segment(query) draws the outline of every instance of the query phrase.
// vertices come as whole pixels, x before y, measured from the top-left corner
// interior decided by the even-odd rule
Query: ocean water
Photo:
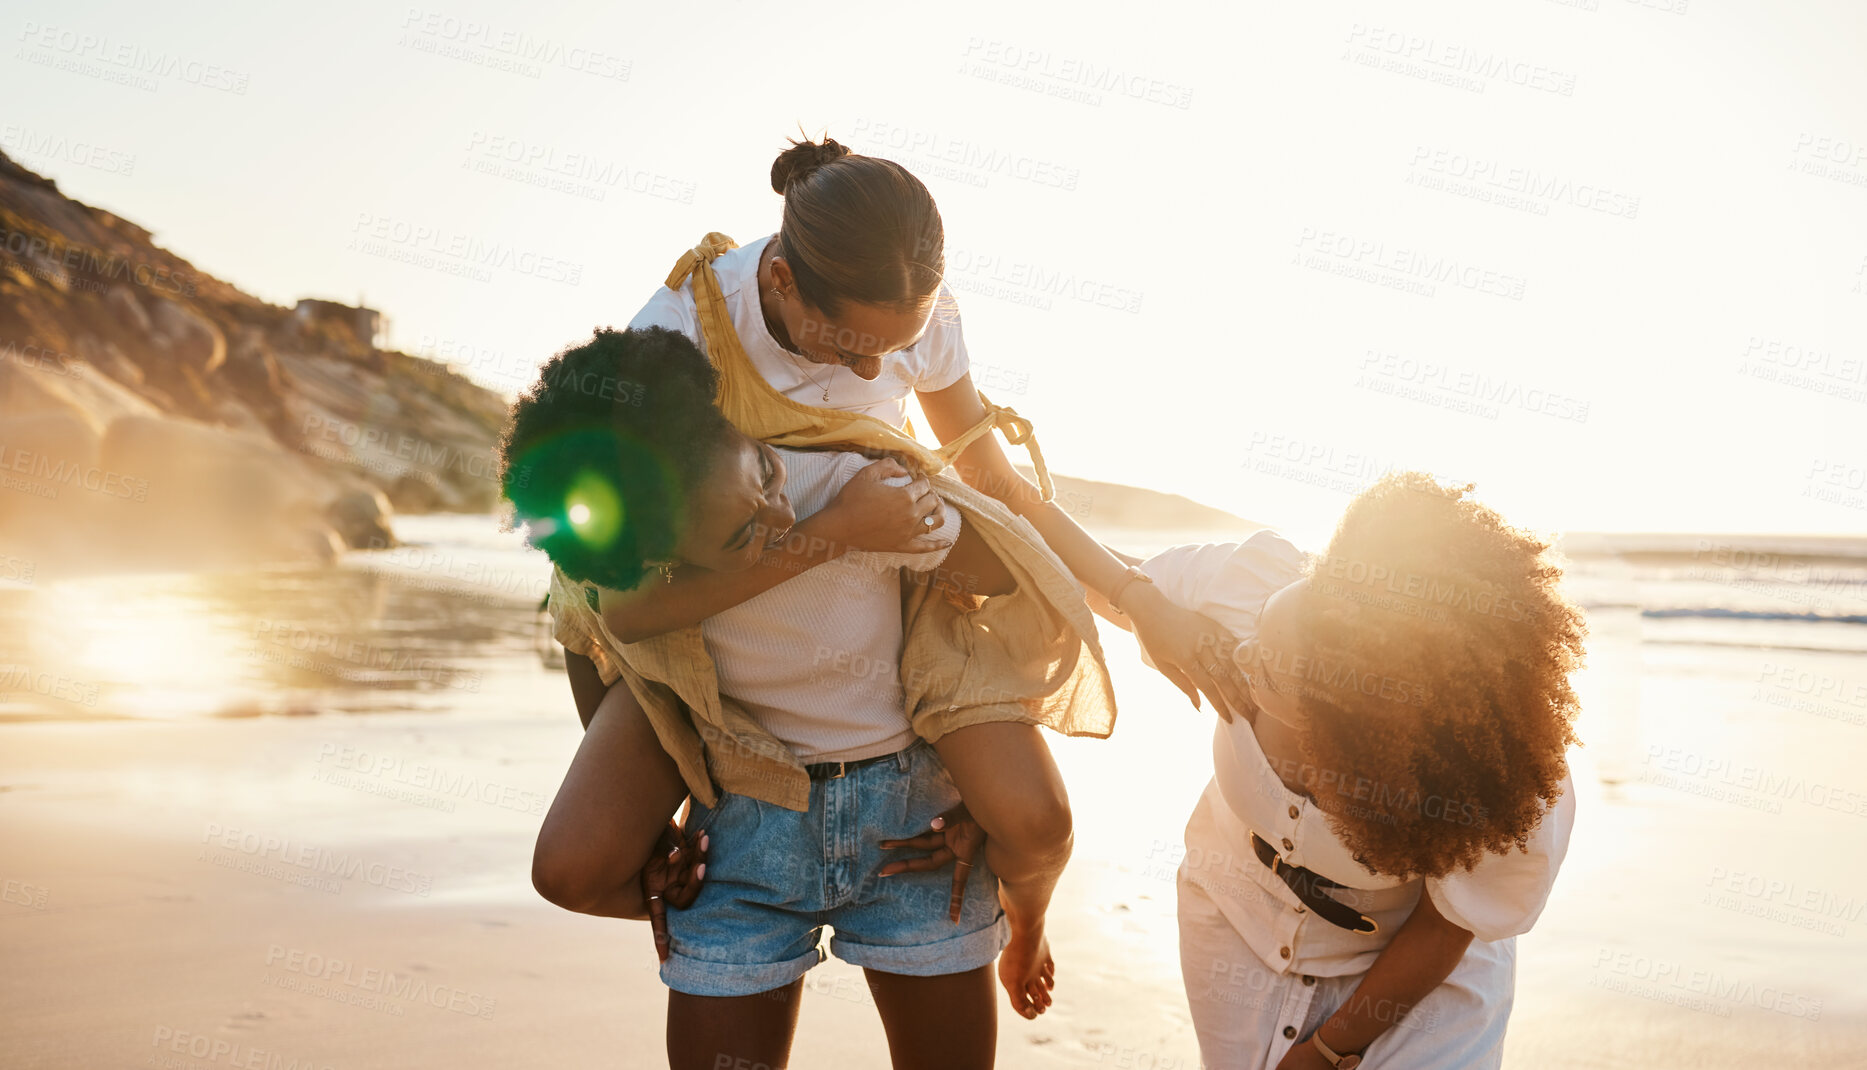
[[[0,583],[0,720],[226,717],[409,710],[469,714],[486,699],[558,668],[539,605],[550,572],[544,558],[486,516],[432,515],[400,518],[403,547],[349,554],[338,564],[221,573],[108,575]],[[1867,655],[1867,540],[1598,536],[1581,538],[1567,570],[1569,592],[1588,610],[1603,665],[1628,672],[1628,644],[1645,658],[1713,675],[1744,671],[1759,660],[1782,667],[1790,701],[1833,714],[1832,701],[1854,693],[1794,673],[1839,673]],[[1130,552],[1146,554],[1180,542],[1238,538],[1237,532],[1117,531],[1100,535]]]
[[[103,575],[37,581],[0,588],[0,720],[60,718],[151,719],[416,711],[470,715],[505,689],[533,682],[543,672],[538,651],[543,644],[535,614],[549,572],[545,560],[484,516],[420,516],[401,519],[407,545],[389,550],[352,553],[335,565],[202,573]]]

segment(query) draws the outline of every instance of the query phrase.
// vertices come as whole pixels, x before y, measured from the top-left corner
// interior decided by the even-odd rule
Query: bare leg
[[[625,684],[611,687],[589,719],[585,735],[541,828],[534,855],[533,883],[543,898],[569,910],[600,916],[637,919],[647,918],[638,876],[662,830],[689,792],[672,759],[665,753],[646,715]]]
[[[892,974],[870,969],[864,971],[887,1032],[894,1070],[989,1070],[995,1064],[996,1020],[991,968],[983,966],[964,973],[927,977]]]
[[[739,1070],[782,1070],[786,1066],[796,1028],[802,992],[802,977],[789,985],[760,994],[740,997],[704,997],[669,991],[666,1043],[671,1070],[718,1070],[723,1067]]]
[[[986,861],[1000,881],[1000,897],[1011,927],[1011,938],[999,961],[998,974],[1015,1010],[1025,1018],[1034,1018],[1050,1006],[1055,972],[1044,931],[1044,918],[1057,881],[1073,849],[1073,827],[1066,790],[1048,749],[1035,726],[1002,722],[974,725],[948,733],[934,744],[969,811],[986,833]]]

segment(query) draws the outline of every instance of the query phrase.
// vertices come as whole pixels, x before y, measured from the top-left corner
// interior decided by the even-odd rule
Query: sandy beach
[[[1590,630],[1573,751],[1574,834],[1545,910],[1515,947],[1506,1068],[1867,1070],[1867,108],[1867,4],[1616,0],[1290,4],[923,5],[375,4],[243,4],[202,19],[133,3],[10,3],[0,142],[0,1070],[582,1070],[666,1067],[666,1001],[648,925],[564,912],[531,887],[533,842],[582,736],[543,599],[551,564],[500,522],[525,497],[536,532],[704,569],[749,565],[761,532],[870,544],[904,518],[872,497],[857,528],[784,521],[776,469],[717,445],[684,377],[588,341],[629,325],[675,327],[721,372],[720,413],[771,444],[874,448],[880,423],[958,447],[944,462],[1118,602],[1132,586],[1065,523],[1126,554],[1242,538],[1266,522],[1312,554],[1372,515],[1342,603],[1399,611],[1331,641],[1327,626],[1258,647],[1313,680],[1412,690],[1429,731],[1371,712],[1383,754],[1309,763],[1394,807],[1516,809],[1495,770],[1458,770],[1499,790],[1439,782],[1446,749],[1520,769],[1549,728],[1540,709],[1473,710],[1539,676],[1529,643],[1463,644],[1499,618],[1522,562],[1499,537],[1421,536],[1416,568],[1376,545],[1435,529],[1409,494],[1361,498],[1393,474],[1426,473],[1555,545]],[[1076,845],[1048,918],[1056,1003],[1034,1022],[999,1002],[997,1065],[1008,1070],[1203,1070],[1186,990],[1268,1010],[1254,979],[1182,978],[1175,894],[1187,820],[1211,778],[1214,721],[1141,660],[1131,634],[1100,625],[1120,713],[1110,740],[1048,738],[1071,795]],[[862,971],[831,957],[808,974],[791,1068],[887,1068],[886,1038]],[[1342,875],[1300,807],[1279,854]],[[992,442],[1045,492],[1041,508],[1000,466]],[[1447,1038],[1457,1027],[1411,1013],[1395,1026]],[[1160,614],[1162,656],[1194,633]],[[852,652],[815,631],[816,664]]]
[[[206,605],[190,638],[144,691],[121,690],[102,677],[86,719],[24,719],[0,726],[0,950],[11,967],[0,982],[5,1067],[661,1066],[664,999],[645,926],[570,915],[541,901],[529,887],[530,842],[579,736],[564,682],[532,653],[528,592],[431,583],[406,566],[320,573],[330,600],[318,609],[373,649],[425,650],[369,675],[342,657],[297,663],[253,653],[294,646],[244,619],[254,587],[303,579],[144,578],[168,606],[189,583]],[[1573,756],[1580,814],[1574,845],[1545,917],[1519,945],[1519,982],[1507,1066],[1632,1067],[1674,1062],[1741,1068],[1779,1060],[1827,1066],[1867,1066],[1867,993],[1861,986],[1867,797],[1853,762],[1867,728],[1846,698],[1799,705],[1792,685],[1777,702],[1767,676],[1786,655],[1810,673],[1867,680],[1858,652],[1701,648],[1636,615],[1599,611],[1581,749]],[[1177,962],[1172,879],[1183,821],[1209,772],[1210,721],[1140,665],[1125,634],[1105,633],[1123,712],[1114,741],[1059,740],[1054,745],[1073,791],[1079,845],[1051,915],[1059,1002],[1041,1021],[1001,1019],[1000,1066],[1197,1067]],[[859,972],[833,959],[811,974],[794,1066],[885,1066],[884,1038]],[[132,592],[136,581],[55,581],[9,598],[86,602],[100,584]],[[275,695],[262,709],[232,683],[242,671]],[[142,644],[117,621],[115,652],[134,665]],[[177,691],[220,659],[225,681]],[[439,613],[451,621],[419,635],[412,618]]]

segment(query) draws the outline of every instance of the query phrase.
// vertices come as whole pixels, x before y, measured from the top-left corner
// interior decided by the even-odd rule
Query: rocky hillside
[[[55,184],[0,156],[0,550],[52,570],[136,567],[187,567],[333,555],[343,548],[391,543],[393,510],[488,510],[498,493],[492,452],[507,409],[500,396],[433,362],[375,347],[375,313],[320,300],[285,309],[254,298],[157,246],[143,227],[62,196]]]
[[[1242,538],[1265,525],[1176,494],[1122,484],[1096,481],[1052,472],[1058,504],[1088,530],[1100,537],[1106,533],[1119,538],[1118,533],[1148,532],[1205,533],[1216,539]],[[1036,482],[1035,471],[1026,465],[1014,465],[1029,481]]]

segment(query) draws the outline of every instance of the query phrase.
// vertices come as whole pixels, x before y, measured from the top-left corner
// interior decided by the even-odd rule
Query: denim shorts
[[[723,793],[714,809],[694,803],[687,826],[692,836],[705,829],[710,837],[706,877],[697,898],[687,909],[667,911],[671,956],[661,967],[661,980],[675,991],[701,996],[744,996],[786,986],[823,960],[822,930],[831,925],[830,951],[847,963],[888,973],[927,976],[965,972],[993,962],[1008,939],[1008,927],[998,903],[996,878],[977,856],[967,884],[959,923],[949,920],[952,865],[930,872],[879,877],[878,870],[898,855],[912,858],[917,852],[882,852],[879,841],[922,834],[935,817],[958,803],[959,795],[932,746],[920,741],[890,758],[853,769],[840,778],[812,780],[808,812],[798,812],[747,796]]]

